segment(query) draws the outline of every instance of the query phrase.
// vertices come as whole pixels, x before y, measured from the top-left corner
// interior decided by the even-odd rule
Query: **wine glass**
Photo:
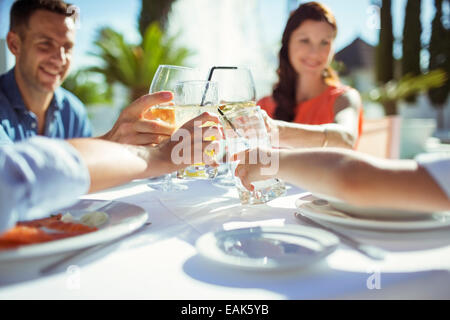
[[[154,93],[162,91],[170,91],[175,92],[176,86],[180,82],[192,80],[197,80],[201,78],[199,71],[196,69],[186,67],[167,65],[160,65],[157,70],[150,86],[150,93]],[[187,190],[187,187],[171,177],[177,173],[173,173],[162,176],[160,179],[152,179],[148,186],[154,189],[166,192]],[[164,106],[169,106],[173,103],[169,103]]]
[[[234,110],[247,107],[252,107],[256,106],[256,91],[253,77],[250,69],[243,67],[215,67],[211,69],[209,76],[209,80],[217,82],[220,88],[219,95],[219,103],[223,112]],[[234,186],[234,182],[230,165],[231,164],[227,161],[219,167],[219,171],[220,177],[215,182],[216,185],[227,187]],[[225,139],[222,143],[227,143]]]
[[[175,104],[174,110],[176,115],[176,126],[178,127],[190,120],[201,115],[203,112],[217,113],[218,107],[218,87],[216,82],[201,80],[187,81],[179,82],[176,87],[174,100]],[[218,170],[215,166],[211,166],[203,162],[204,156],[207,155],[214,158],[217,156],[217,149],[205,150],[203,154],[194,154],[194,160],[196,163],[178,171],[178,178],[191,180],[202,179],[210,180],[216,178]],[[203,141],[217,141],[218,136],[205,136]],[[219,124],[208,121],[201,126],[205,127],[215,126]],[[188,159],[182,159],[185,161],[191,161],[190,154]],[[191,162],[183,162],[187,164]]]
[[[211,69],[209,80],[219,83],[220,88],[219,97],[220,104],[231,108],[236,107],[256,106],[256,91],[253,77],[249,68],[243,67],[215,67]]]

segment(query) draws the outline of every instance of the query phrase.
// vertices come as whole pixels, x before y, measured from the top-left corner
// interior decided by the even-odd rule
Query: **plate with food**
[[[14,262],[27,259],[49,256],[63,253],[67,253],[99,244],[119,238],[136,230],[147,222],[148,215],[143,208],[122,202],[95,200],[81,200],[73,206],[61,209],[45,218],[37,220],[20,222],[13,228],[0,235],[0,263],[9,262]]]

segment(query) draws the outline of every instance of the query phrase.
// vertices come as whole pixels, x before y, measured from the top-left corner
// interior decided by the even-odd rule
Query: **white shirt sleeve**
[[[58,209],[72,204],[82,195],[89,191],[90,179],[88,170],[77,151],[65,141],[40,137],[36,137],[29,140],[14,144],[0,146],[0,232],[12,227],[19,221],[33,220],[44,217]]]
[[[2,125],[0,123],[0,145],[4,145],[13,144],[12,140],[9,137],[6,133]]]
[[[446,194],[449,199],[450,197],[450,155],[446,154],[436,153],[432,153],[430,154],[423,154],[416,158],[416,161],[423,167],[427,170],[427,171]]]

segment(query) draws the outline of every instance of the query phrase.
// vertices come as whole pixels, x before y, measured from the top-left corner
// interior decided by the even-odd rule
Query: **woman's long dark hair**
[[[279,55],[280,66],[277,72],[279,77],[279,82],[274,86],[273,97],[276,103],[277,107],[275,114],[275,118],[279,120],[289,121],[293,121],[295,117],[296,97],[296,92],[297,84],[300,79],[290,62],[289,57],[289,43],[292,32],[296,30],[301,24],[307,20],[320,21],[326,22],[332,26],[337,35],[337,26],[335,18],[331,11],[323,5],[317,2],[310,2],[300,5],[298,9],[292,12],[286,26],[282,39],[282,46]],[[340,82],[337,73],[329,66],[324,72],[324,79],[327,84],[334,84]]]

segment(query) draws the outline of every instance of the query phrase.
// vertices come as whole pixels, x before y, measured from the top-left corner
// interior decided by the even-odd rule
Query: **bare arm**
[[[277,176],[286,181],[313,192],[324,194],[337,198],[357,206],[388,208],[430,212],[445,210],[450,210],[450,201],[445,194],[427,172],[414,161],[402,160],[397,161],[376,159],[356,152],[336,149],[325,150],[321,149],[315,149],[306,151],[271,151],[279,154],[279,171]],[[257,181],[263,178],[260,173],[261,165],[246,165],[238,166],[237,172],[246,187],[251,188],[250,181]]]
[[[131,146],[119,144],[99,139],[75,139],[68,141],[79,153],[84,161],[88,168],[91,180],[90,192],[93,192],[110,187],[122,184],[142,176],[147,169],[146,154],[149,151],[143,147]]]
[[[358,121],[359,109],[361,105],[361,98],[357,91],[352,89],[337,98],[334,107],[335,119],[335,123],[331,124],[317,125],[307,125],[275,120],[266,117],[266,121],[273,137],[272,141],[274,146],[278,147],[291,148],[331,147],[335,147],[351,149],[354,147],[358,134]]]
[[[135,179],[146,178],[160,175],[172,172],[187,166],[193,162],[193,158],[192,154],[187,160],[188,163],[174,164],[172,160],[172,151],[179,142],[168,139],[155,147],[146,147],[120,144],[99,139],[76,139],[68,141],[80,154],[88,168],[91,180],[90,192],[92,192],[122,184]],[[194,127],[202,123],[209,121],[219,122],[216,116],[205,113],[187,123],[179,130],[185,130],[191,140],[189,144],[193,147],[191,151],[193,154],[197,153],[201,155],[206,154],[202,151],[211,145],[212,141],[203,141],[204,131],[208,131],[207,136],[214,135],[220,138],[221,134],[217,128],[201,128],[202,134],[194,135]]]
[[[354,141],[353,137],[346,132],[341,125],[337,124],[312,125],[308,125],[284,122],[285,121],[272,120],[276,129],[274,130],[278,130],[279,143],[273,143],[274,146],[285,148],[302,148],[325,147],[336,147],[349,149],[353,148]]]
[[[350,143],[354,146],[358,136],[359,116],[359,112],[362,107],[362,100],[360,95],[358,91],[354,89],[350,89],[336,99],[334,107],[335,120],[335,124],[339,125],[342,133]]]

